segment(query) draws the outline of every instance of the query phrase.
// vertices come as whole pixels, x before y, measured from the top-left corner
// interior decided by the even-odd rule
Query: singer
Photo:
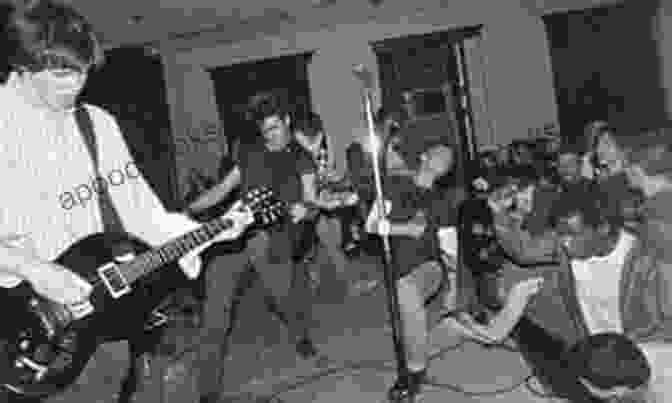
[[[426,380],[429,348],[426,301],[430,296],[435,295],[441,285],[442,271],[439,243],[437,232],[440,227],[457,225],[457,208],[464,199],[464,193],[457,190],[448,190],[439,185],[444,177],[452,173],[455,165],[455,153],[451,146],[444,144],[436,144],[428,146],[422,154],[420,167],[413,177],[397,176],[389,177],[385,184],[385,203],[390,209],[387,219],[374,207],[367,223],[368,232],[390,237],[392,256],[398,270],[396,285],[400,310],[403,341],[406,352],[408,379],[398,379],[392,388],[391,395],[407,394],[414,395],[420,392],[421,385]]]

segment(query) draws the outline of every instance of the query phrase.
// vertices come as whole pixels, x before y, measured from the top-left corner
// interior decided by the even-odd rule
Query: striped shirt
[[[0,237],[25,236],[39,259],[52,260],[76,240],[102,230],[102,223],[97,202],[96,188],[106,185],[127,231],[140,237],[151,244],[160,244],[199,225],[180,214],[167,212],[136,167],[115,119],[102,109],[86,104],[93,123],[97,141],[100,176],[95,173],[91,159],[82,136],[78,131],[73,111],[54,111],[41,105],[29,86],[24,83],[21,76],[13,72],[6,83],[0,87],[0,176],[5,189],[0,207]],[[17,277],[1,276],[0,286],[14,286],[20,281]],[[195,277],[201,268],[196,268],[188,274]]]

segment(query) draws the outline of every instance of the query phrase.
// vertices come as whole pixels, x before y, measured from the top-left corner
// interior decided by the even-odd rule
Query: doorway
[[[105,64],[98,70],[92,72],[80,97],[82,101],[104,108],[116,118],[134,160],[148,182],[168,210],[178,210],[180,205],[177,188],[177,177],[175,153],[176,148],[172,137],[163,66],[160,56],[151,50],[144,47],[123,47],[105,51]]]
[[[253,96],[262,92],[271,92],[278,93],[290,102],[291,109],[290,114],[293,120],[307,115],[311,108],[310,90],[307,67],[313,52],[286,56],[242,63],[208,70],[214,83],[216,100],[230,150],[234,149],[237,143],[253,141],[257,134],[257,128],[248,116],[250,100]]]
[[[467,169],[475,155],[475,137],[470,102],[469,82],[467,78],[462,42],[467,38],[479,35],[481,27],[476,27],[388,39],[371,44],[379,64],[383,109],[401,112],[407,120],[400,132],[407,147],[406,160],[411,167],[417,166],[423,146],[428,142],[439,140],[453,144],[458,152],[456,175],[456,180],[463,184],[467,182]]]
[[[653,25],[658,1],[646,2],[628,2],[584,10],[551,14],[543,17],[549,45],[560,124],[563,134],[572,137],[580,136],[585,124],[594,120],[606,120],[613,124],[640,125],[665,119],[665,94],[660,81],[660,64]]]

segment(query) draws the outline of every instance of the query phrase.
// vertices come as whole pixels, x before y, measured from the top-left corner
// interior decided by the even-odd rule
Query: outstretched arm
[[[477,323],[469,314],[465,313],[460,314],[455,322],[457,329],[466,337],[487,344],[497,344],[504,341],[518,322],[522,316],[530,298],[539,291],[543,282],[543,278],[537,277],[520,282],[513,287],[510,292],[505,305],[502,309],[488,324],[484,325]]]
[[[226,198],[241,182],[241,174],[238,167],[234,166],[221,182],[206,191],[188,206],[188,211],[195,213],[201,212],[215,205]]]
[[[497,239],[504,250],[514,262],[522,265],[537,264],[548,264],[557,263],[560,258],[560,246],[557,238],[550,230],[539,235],[534,235],[522,228],[522,224],[507,213],[514,200],[515,188],[493,192],[488,201],[488,205],[492,211],[494,228]]]

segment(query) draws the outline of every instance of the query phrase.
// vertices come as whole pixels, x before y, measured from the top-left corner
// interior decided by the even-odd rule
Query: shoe
[[[420,393],[423,384],[427,382],[427,370],[425,369],[420,371],[411,371],[408,375],[407,379],[398,378],[397,380],[388,393],[388,398],[390,402],[398,402],[406,400],[409,396],[415,396]]]
[[[342,248],[343,252],[347,258],[352,259],[358,256],[359,256],[362,251],[362,250],[361,246],[359,242],[356,242],[352,241],[354,242],[349,242],[345,244]]]
[[[376,279],[361,279],[356,281],[349,286],[348,295],[351,296],[359,296],[370,293],[377,287],[381,284],[381,281]]]
[[[199,403],[216,403],[218,402],[220,397],[219,393],[207,393],[209,394],[201,395],[199,399]]]
[[[303,359],[309,359],[317,356],[318,352],[317,348],[309,338],[305,338],[296,343],[295,348],[298,355]]]

